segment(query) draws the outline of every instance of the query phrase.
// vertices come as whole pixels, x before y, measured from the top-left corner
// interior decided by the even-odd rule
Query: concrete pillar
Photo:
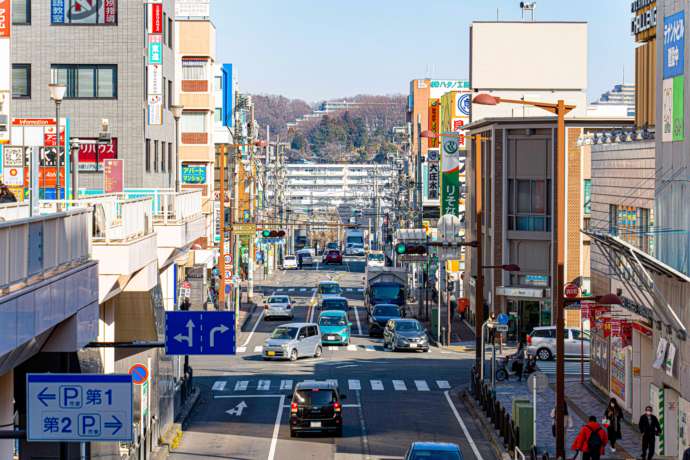
[[[11,370],[4,374],[0,375],[0,425],[3,425],[1,430],[11,430],[14,419],[14,400],[13,371]],[[11,459],[13,456],[14,439],[0,439],[0,458],[5,459]]]

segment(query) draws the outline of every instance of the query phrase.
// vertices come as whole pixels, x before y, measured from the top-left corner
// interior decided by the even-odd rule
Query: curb
[[[152,460],[164,460],[178,447],[183,435],[183,430],[186,420],[195,406],[200,396],[201,392],[199,387],[194,386],[192,390],[190,397],[181,408],[179,413],[174,422],[167,431],[159,436],[159,448],[151,454]]]
[[[491,424],[487,420],[485,414],[476,407],[473,397],[469,394],[467,389],[459,391],[459,399],[468,410],[474,419],[478,421],[485,436],[490,442],[496,456],[496,458],[500,459],[507,455],[510,459],[510,455],[504,448],[502,440],[496,435],[496,431]]]
[[[201,393],[199,387],[195,386],[192,389],[190,397],[185,403],[180,410],[180,412],[175,419],[175,423],[180,425],[184,430],[184,425],[191,412],[198,401]]]

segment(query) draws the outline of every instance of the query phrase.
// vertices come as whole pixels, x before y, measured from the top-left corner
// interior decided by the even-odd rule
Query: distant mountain
[[[392,127],[405,124],[407,98],[402,95],[383,96],[365,95],[359,96],[316,104],[314,108],[300,100],[291,100],[281,96],[252,96],[255,103],[255,116],[263,130],[268,122],[271,127],[271,137],[280,133],[291,145],[287,156],[291,161],[303,159],[321,162],[349,162],[382,161],[384,153],[397,150],[391,133]],[[288,130],[287,122],[300,122]]]

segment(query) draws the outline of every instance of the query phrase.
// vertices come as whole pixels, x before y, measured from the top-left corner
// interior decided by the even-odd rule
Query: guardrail
[[[500,404],[490,386],[481,381],[479,374],[473,370],[471,380],[471,392],[493,424],[503,439],[504,445],[508,451],[518,455],[514,450],[518,449],[519,438],[519,429],[515,424],[511,417],[510,413]]]
[[[84,262],[90,258],[91,250],[91,242],[92,210],[83,208],[49,214],[17,219],[0,223],[0,258],[0,292],[18,283],[26,282],[32,277],[63,268],[68,268]]]
[[[30,204],[27,202],[13,202],[9,203],[0,203],[0,221],[5,221],[29,217],[30,215]]]

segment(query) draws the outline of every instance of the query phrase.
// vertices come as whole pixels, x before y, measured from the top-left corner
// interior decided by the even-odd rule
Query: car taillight
[[[287,309],[291,309],[291,305],[289,303],[287,306]]]
[[[291,403],[291,413],[296,414],[298,410],[298,406],[297,403],[293,403],[295,402]]]
[[[337,402],[333,403],[333,408],[335,412],[340,412],[341,410],[341,404]]]
[[[532,337],[529,335],[527,335],[526,338],[527,345],[531,345],[532,343]]]

